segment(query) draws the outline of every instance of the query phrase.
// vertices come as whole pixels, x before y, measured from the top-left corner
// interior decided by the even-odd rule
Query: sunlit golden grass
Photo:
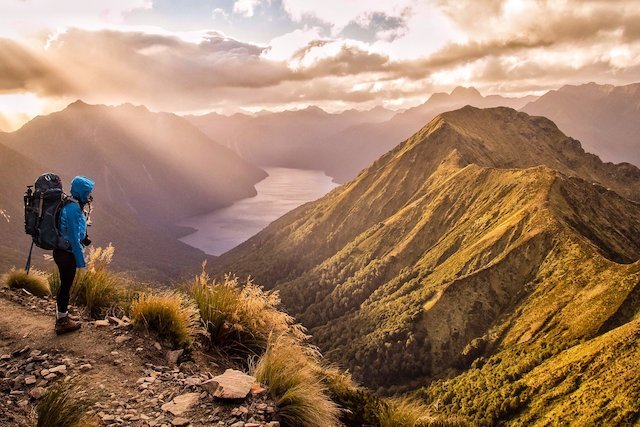
[[[192,302],[182,295],[176,292],[168,292],[161,294],[142,293],[131,303],[131,315],[133,323],[137,326],[144,327],[157,333],[160,337],[170,340],[174,346],[186,348],[191,346],[197,329],[198,321],[198,313]]]
[[[36,423],[36,427],[92,427],[97,425],[97,421],[87,414],[88,410],[92,408],[92,401],[85,397],[81,396],[81,392],[82,388],[79,383],[72,381],[59,381],[58,383],[50,387],[38,404],[36,408],[37,419]]]
[[[30,270],[28,275],[24,269],[17,270],[13,269],[2,277],[2,283],[9,288],[16,289],[20,288],[25,290],[34,295],[41,297],[46,296],[51,294],[47,276],[47,274],[35,269]]]
[[[56,269],[50,272],[47,276],[47,280],[51,295],[56,296],[58,292],[60,285],[60,281],[59,272],[56,267]]]
[[[197,276],[187,287],[199,310],[202,321],[206,329],[211,345],[228,353],[259,354],[266,349],[269,336],[287,334],[298,339],[306,338],[303,328],[295,323],[292,317],[277,309],[280,302],[277,292],[265,292],[258,286],[249,281],[241,285],[236,277],[227,276],[223,282],[215,282],[203,271],[201,275]]]
[[[408,397],[396,397],[398,398],[385,399],[384,403],[381,407],[379,418],[380,427],[409,427],[448,426],[463,425],[455,420],[447,421],[441,421],[432,416],[428,406],[415,399]]]
[[[409,397],[398,397],[392,398],[380,397],[369,390],[356,384],[349,373],[332,366],[324,366],[318,365],[316,368],[328,390],[332,400],[342,408],[340,420],[344,424],[349,426],[356,425],[372,425],[384,427],[392,427],[457,426],[462,426],[466,425],[462,419],[452,416],[445,417],[440,415],[434,416],[433,411],[423,402],[417,399]]]
[[[120,306],[125,302],[126,292],[126,284],[122,278],[110,271],[108,267],[114,254],[115,249],[111,244],[106,248],[91,248],[88,255],[87,268],[78,271],[73,285],[71,289],[71,302],[76,305],[84,306],[89,314],[94,318],[99,318],[105,315],[109,310]]]
[[[340,420],[346,425],[380,425],[380,413],[384,404],[382,399],[367,389],[359,386],[353,381],[350,374],[335,367],[315,365],[316,374],[320,377],[327,388],[331,399],[343,409],[341,413]]]
[[[255,376],[258,381],[268,386],[270,395],[275,399],[278,409],[278,415],[285,425],[300,426],[332,426],[339,425],[339,408],[330,398],[326,387],[317,374],[316,367],[318,354],[312,348],[302,345],[292,337],[280,336],[272,341],[264,354],[259,360],[255,368]]]

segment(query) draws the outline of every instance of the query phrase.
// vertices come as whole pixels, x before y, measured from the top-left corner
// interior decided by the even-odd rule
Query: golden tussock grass
[[[37,421],[36,422],[36,427],[93,427],[97,425],[96,419],[86,414],[93,407],[93,402],[89,399],[82,395],[83,387],[77,382],[72,380],[68,381],[63,380],[50,387],[39,402],[36,408]]]
[[[176,292],[169,292],[160,294],[141,293],[133,302],[131,306],[131,315],[134,325],[146,328],[155,332],[162,338],[170,340],[174,346],[188,348],[192,345],[198,324],[198,313],[193,303],[184,296]]]
[[[2,277],[2,281],[5,286],[13,289],[20,288],[24,289],[34,295],[41,297],[47,296],[51,294],[47,276],[47,274],[35,269],[30,270],[29,275],[24,269],[17,270],[13,269]]]
[[[385,399],[379,414],[380,427],[410,427],[447,426],[464,425],[453,420],[446,421],[440,420],[432,416],[429,407],[423,403],[415,399],[408,397],[397,397],[395,398]]]
[[[110,243],[106,248],[91,248],[88,255],[87,268],[78,272],[71,290],[71,299],[72,303],[85,307],[92,318],[99,318],[103,316],[111,309],[118,307],[124,303],[126,295],[126,285],[124,279],[113,273],[108,268],[113,256],[115,249]]]
[[[266,351],[256,364],[254,371],[257,380],[269,387],[269,392],[276,402],[278,409],[278,415],[285,425],[306,426],[332,426],[339,425],[340,409],[330,398],[326,387],[318,375],[315,367],[318,363],[319,354],[312,347],[301,345],[296,339],[286,336],[281,336],[271,341]]]
[[[254,354],[259,354],[266,349],[268,340],[271,335],[277,335],[287,334],[300,340],[306,338],[303,327],[296,324],[293,318],[277,308],[280,302],[277,292],[268,292],[249,281],[241,285],[237,277],[227,276],[224,281],[220,282],[213,281],[204,271],[186,286],[187,287],[199,310],[202,321],[207,331],[211,345],[219,349],[225,348],[227,353]]]

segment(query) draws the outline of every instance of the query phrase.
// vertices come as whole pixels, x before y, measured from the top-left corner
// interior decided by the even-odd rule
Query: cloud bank
[[[263,43],[237,40],[213,29],[188,36],[136,28],[101,29],[68,27],[55,33],[44,46],[10,37],[0,38],[0,93],[28,92],[43,97],[81,98],[91,102],[137,102],[158,110],[185,111],[215,109],[230,112],[239,108],[303,106],[313,104],[332,110],[356,107],[368,108],[378,105],[408,106],[422,101],[434,91],[448,90],[457,85],[472,85],[487,93],[518,94],[555,88],[568,83],[596,82],[622,84],[640,80],[640,4],[636,1],[550,1],[487,0],[474,2],[450,0],[416,1],[324,1],[320,3],[297,0],[239,0],[216,12],[247,17],[277,6],[299,27]],[[154,6],[140,1],[137,8]]]

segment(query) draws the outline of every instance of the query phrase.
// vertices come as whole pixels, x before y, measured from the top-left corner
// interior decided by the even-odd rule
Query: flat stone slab
[[[168,351],[166,354],[165,358],[167,362],[170,367],[176,366],[179,359],[182,355],[184,351],[183,349],[179,349],[179,350]]]
[[[242,399],[246,398],[250,391],[252,386],[256,381],[255,377],[246,374],[240,371],[232,369],[227,369],[223,374],[213,378],[211,382],[215,382],[219,384],[213,393],[214,397],[225,399]]]
[[[199,399],[200,393],[187,393],[176,397],[170,402],[164,404],[160,407],[163,411],[172,413],[175,416],[179,416],[183,414],[189,410]]]

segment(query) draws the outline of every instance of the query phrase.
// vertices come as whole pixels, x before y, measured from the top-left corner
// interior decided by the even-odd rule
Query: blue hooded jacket
[[[81,176],[76,176],[71,183],[71,195],[78,203],[73,202],[65,205],[61,211],[60,216],[59,230],[62,236],[70,245],[70,250],[73,254],[78,268],[83,268],[86,266],[81,241],[87,236],[86,225],[86,219],[80,206],[88,201],[88,198],[94,187],[95,183],[91,179]]]

